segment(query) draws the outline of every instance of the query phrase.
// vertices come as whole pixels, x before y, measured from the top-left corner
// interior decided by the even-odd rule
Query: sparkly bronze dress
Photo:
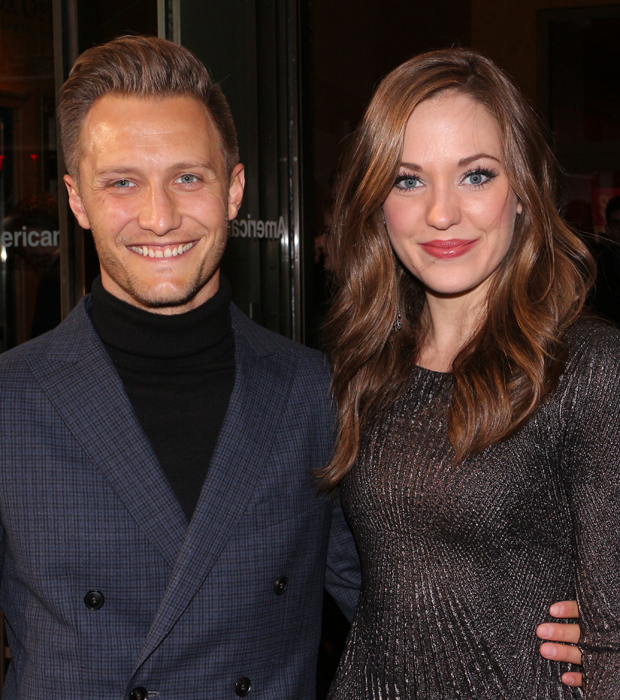
[[[452,376],[414,367],[407,389],[391,410],[365,433],[358,462],[342,484],[342,500],[359,548],[363,574],[362,592],[348,641],[329,700],[521,700],[582,698],[581,691],[561,685],[560,677],[568,666],[543,660],[538,653],[537,624],[550,619],[547,608],[555,601],[579,597],[585,631],[582,638],[587,700],[620,699],[620,332],[593,321],[581,321],[570,333],[571,355],[557,389],[517,435],[453,467],[445,417],[452,390]]]

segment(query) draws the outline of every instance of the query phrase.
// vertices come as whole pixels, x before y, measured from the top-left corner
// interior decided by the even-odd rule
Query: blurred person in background
[[[606,236],[599,244],[596,249],[598,272],[592,302],[593,308],[605,318],[620,326],[620,195],[611,198],[605,209],[606,227]]]

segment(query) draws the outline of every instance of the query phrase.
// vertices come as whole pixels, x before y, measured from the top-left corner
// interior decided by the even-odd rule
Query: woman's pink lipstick
[[[439,259],[450,259],[460,257],[466,253],[476,244],[478,239],[468,240],[459,239],[441,240],[439,239],[420,244],[428,254]]]

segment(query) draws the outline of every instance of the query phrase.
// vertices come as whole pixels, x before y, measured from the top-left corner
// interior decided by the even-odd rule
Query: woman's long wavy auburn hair
[[[337,187],[331,248],[336,292],[324,332],[333,367],[332,389],[337,405],[339,423],[335,450],[329,464],[320,472],[322,490],[332,490],[355,463],[362,430],[394,401],[405,384],[424,338],[424,287],[401,265],[391,249],[381,208],[398,175],[406,125],[416,105],[446,91],[459,91],[485,107],[497,122],[503,147],[504,166],[510,183],[523,208],[517,217],[511,247],[491,280],[485,321],[453,362],[454,395],[449,411],[449,434],[457,461],[519,431],[544,397],[555,389],[566,360],[565,332],[581,312],[594,274],[594,264],[586,247],[559,215],[559,169],[533,110],[510,80],[490,60],[469,49],[439,50],[415,57],[391,72],[380,84],[355,135]],[[402,316],[400,332],[393,332],[398,309]]]

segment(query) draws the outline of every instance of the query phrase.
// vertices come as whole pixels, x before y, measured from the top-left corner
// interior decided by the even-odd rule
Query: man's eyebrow
[[[466,166],[475,161],[479,159],[486,158],[494,160],[500,163],[500,159],[487,153],[482,152],[471,156],[469,156],[458,161],[458,167],[462,167]],[[424,169],[419,165],[414,163],[406,162],[401,162],[401,167],[412,170],[422,171]]]
[[[137,169],[131,166],[123,165],[113,166],[105,168],[100,170],[96,170],[95,175],[97,176],[120,175],[129,174],[135,172]]]
[[[217,168],[213,164],[209,162],[180,162],[170,167],[169,169],[174,170],[190,170],[198,168],[209,170],[216,172]]]
[[[100,177],[104,177],[112,175],[119,176],[132,174],[140,171],[140,168],[129,164],[120,164],[113,166],[107,167],[100,170],[96,171],[96,176]],[[190,171],[196,169],[204,169],[216,173],[217,169],[214,165],[208,162],[181,162],[166,168],[172,171]]]

